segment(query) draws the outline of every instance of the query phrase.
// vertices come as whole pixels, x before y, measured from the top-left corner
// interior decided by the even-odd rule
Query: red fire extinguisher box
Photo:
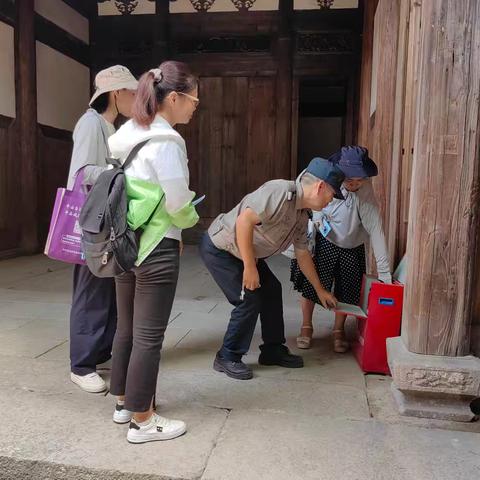
[[[390,337],[395,337],[400,335],[403,301],[403,295],[404,285],[396,281],[392,284],[385,284],[379,281],[374,277],[365,275],[362,284],[362,309],[365,313],[364,317],[357,316],[357,333],[356,338],[352,346],[353,352],[361,369],[366,373],[390,374],[387,360],[386,339]]]
[[[393,274],[394,284],[384,284],[375,277],[370,275],[364,275],[362,283],[361,300],[358,310],[355,314],[357,321],[357,328],[356,337],[352,345],[353,352],[361,369],[366,373],[390,374],[387,360],[386,339],[400,335],[403,304],[404,283],[406,272],[406,261],[404,257]]]

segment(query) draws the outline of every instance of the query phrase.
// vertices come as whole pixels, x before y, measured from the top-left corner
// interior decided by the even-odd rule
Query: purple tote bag
[[[78,221],[81,209],[85,203],[86,195],[82,184],[83,180],[83,171],[81,170],[77,173],[73,190],[69,190],[65,188],[58,188],[51,218],[49,231],[44,252],[50,258],[64,262],[84,265],[85,261],[81,246],[81,229]]]

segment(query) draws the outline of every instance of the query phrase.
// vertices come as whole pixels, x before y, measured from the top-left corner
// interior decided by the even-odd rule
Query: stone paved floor
[[[160,413],[187,421],[189,431],[184,437],[169,442],[135,445],[126,443],[126,426],[115,425],[111,419],[113,400],[109,395],[85,394],[69,381],[68,342],[68,322],[71,268],[41,256],[22,258],[0,262],[0,398],[5,409],[0,429],[0,479],[105,479],[300,480],[471,480],[480,478],[480,423],[458,424],[401,417],[395,411],[389,390],[390,378],[372,375],[364,376],[351,355],[336,355],[331,350],[330,332],[332,319],[330,313],[316,313],[314,348],[305,354],[305,368],[294,370],[258,366],[257,361],[260,336],[257,329],[247,361],[254,367],[255,379],[245,382],[235,381],[213,371],[211,365],[225,329],[230,308],[200,262],[192,246],[184,254],[178,292],[165,341],[157,394]],[[293,350],[300,317],[296,294],[290,291],[287,259],[278,256],[270,264],[284,284],[286,331],[289,345]],[[100,372],[108,378],[110,366],[106,363]]]

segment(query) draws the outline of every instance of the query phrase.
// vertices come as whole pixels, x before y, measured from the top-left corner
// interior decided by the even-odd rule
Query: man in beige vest
[[[200,253],[205,264],[230,303],[234,306],[222,346],[215,358],[214,369],[236,379],[250,379],[253,375],[251,368],[242,362],[242,357],[249,349],[258,316],[260,315],[263,343],[258,363],[265,365],[277,365],[289,368],[303,368],[303,359],[290,353],[285,343],[281,284],[268,267],[264,259],[282,252],[293,243],[299,266],[314,287],[324,307],[329,308],[336,306],[335,297],[323,288],[318,278],[307,243],[308,210],[322,210],[334,197],[343,199],[340,189],[345,176],[332,162],[315,157],[296,181],[276,180],[268,182],[246,197],[229,213],[219,215],[203,238],[200,247]]]

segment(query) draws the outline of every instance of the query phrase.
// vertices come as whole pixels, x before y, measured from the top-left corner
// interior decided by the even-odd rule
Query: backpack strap
[[[124,170],[128,167],[140,150],[150,139],[147,139],[134,146],[133,148],[128,155],[125,161],[121,167]]]

